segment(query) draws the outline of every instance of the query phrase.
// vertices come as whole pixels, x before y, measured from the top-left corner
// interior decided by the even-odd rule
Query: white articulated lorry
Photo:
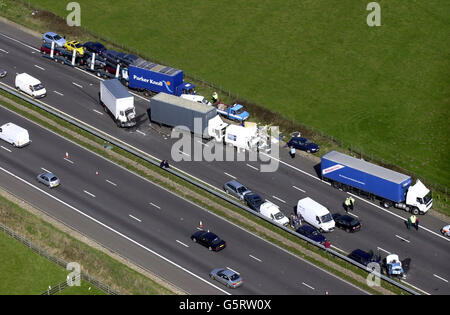
[[[116,79],[101,81],[100,84],[99,101],[106,113],[110,113],[119,127],[132,127],[136,125],[135,115],[134,98],[122,84]]]

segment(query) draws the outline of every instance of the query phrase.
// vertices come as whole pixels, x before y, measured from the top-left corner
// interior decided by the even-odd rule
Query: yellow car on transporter
[[[67,50],[71,51],[71,52],[75,50],[79,55],[84,55],[84,48],[82,44],[79,42],[74,40],[72,41],[67,41],[64,45],[64,46]]]

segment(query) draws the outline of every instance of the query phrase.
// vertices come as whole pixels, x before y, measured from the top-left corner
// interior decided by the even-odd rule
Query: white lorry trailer
[[[101,81],[100,84],[99,101],[106,113],[110,113],[119,127],[132,127],[136,125],[135,115],[134,98],[122,84],[116,79]]]

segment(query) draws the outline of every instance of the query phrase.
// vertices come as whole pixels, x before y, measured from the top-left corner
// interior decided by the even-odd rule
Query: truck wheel
[[[411,214],[418,215],[419,213],[419,209],[417,207],[413,207],[411,211],[413,213]]]
[[[391,206],[390,202],[386,201],[382,202],[383,207],[387,209],[391,207]]]

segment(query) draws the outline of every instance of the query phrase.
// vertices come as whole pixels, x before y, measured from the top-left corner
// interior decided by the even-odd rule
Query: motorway
[[[333,212],[343,212],[342,203],[348,194],[334,189],[319,180],[317,174],[321,171],[318,164],[299,155],[291,160],[286,149],[280,148],[279,168],[276,172],[266,173],[259,172],[260,164],[256,162],[215,162],[189,161],[175,162],[171,161],[171,148],[176,139],[169,139],[170,130],[153,125],[149,122],[147,113],[149,101],[140,96],[135,98],[138,121],[138,129],[126,130],[117,128],[111,119],[102,110],[98,103],[99,79],[79,69],[73,69],[41,57],[38,51],[41,41],[37,38],[5,24],[0,24],[2,30],[0,36],[0,65],[10,73],[1,82],[13,87],[15,73],[26,72],[40,79],[47,88],[48,94],[42,101],[140,150],[160,159],[169,159],[172,165],[213,186],[219,188],[228,180],[235,178],[264,197],[279,205],[287,216],[292,212],[298,200],[308,196],[328,207]],[[385,256],[389,252],[398,254],[402,260],[407,257],[412,258],[411,269],[405,281],[418,289],[430,294],[450,294],[450,269],[448,263],[450,256],[450,239],[440,236],[439,229],[447,223],[431,215],[420,216],[421,227],[419,231],[407,230],[403,222],[410,215],[397,209],[384,209],[356,196],[356,208],[353,214],[362,222],[362,230],[354,235],[338,230],[326,235],[334,246],[346,252],[350,252],[355,249],[372,250]],[[192,156],[189,152],[184,154],[188,158]]]
[[[219,284],[209,280],[208,272],[217,267],[227,267],[240,272],[245,280],[245,285],[231,292],[239,294],[322,294],[326,292],[344,294],[361,294],[358,289],[283,250],[197,206],[107,160],[76,145],[0,107],[0,116],[2,120],[11,121],[27,129],[33,142],[24,148],[18,149],[2,143],[0,147],[0,169],[3,176],[12,177],[38,192],[38,196],[28,200],[54,217],[64,216],[60,220],[68,223],[87,235],[95,234],[98,227],[103,227],[128,240],[131,246],[147,249],[149,255],[163,256],[168,262],[168,270],[180,265],[176,275],[183,271],[190,276],[188,280],[185,274],[179,279],[170,275],[169,281],[182,288],[187,292],[197,294],[217,294],[226,292]],[[205,229],[210,229],[225,239],[228,247],[219,253],[211,252],[190,240],[190,235],[198,229],[201,220]],[[61,179],[61,186],[51,189],[37,183],[36,176],[43,171],[52,171]],[[86,218],[97,224],[87,229],[82,223]],[[73,217],[68,220],[67,213],[60,214],[62,204]],[[146,261],[139,263],[150,270],[154,268]],[[13,189],[6,180],[0,182],[9,190]],[[24,199],[20,186],[14,193]],[[48,206],[49,199],[60,202],[54,206]],[[98,240],[104,243],[106,236],[102,236]],[[117,250],[114,244],[107,247]],[[64,152],[70,152],[68,159]]]

